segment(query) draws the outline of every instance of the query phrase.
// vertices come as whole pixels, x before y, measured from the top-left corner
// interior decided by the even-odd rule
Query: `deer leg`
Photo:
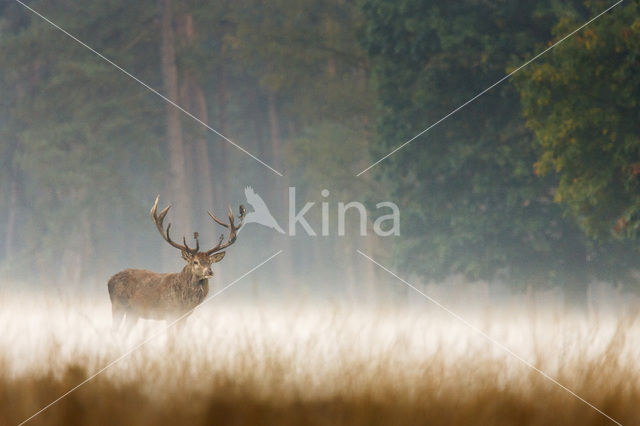
[[[191,313],[190,313],[182,317],[177,317],[166,321],[168,325],[173,324],[173,332],[178,334],[183,332],[187,322],[187,318],[189,317]]]
[[[125,316],[125,310],[120,305],[116,303],[112,303],[112,332],[117,333],[122,323]]]
[[[128,336],[133,328],[137,324],[139,317],[130,311],[127,311],[126,314],[124,322],[124,336]]]

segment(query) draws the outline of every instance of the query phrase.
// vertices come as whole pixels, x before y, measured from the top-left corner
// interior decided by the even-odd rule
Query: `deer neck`
[[[189,285],[193,287],[204,286],[208,285],[208,278],[200,278],[194,274],[192,272],[188,264],[183,269],[180,273],[182,279],[181,281],[189,283]]]
[[[204,289],[208,290],[209,286],[209,278],[200,278],[196,275],[191,272],[191,268],[187,264],[180,273],[181,277],[181,282],[188,283],[190,287],[197,290]]]
[[[209,290],[208,279],[206,278],[200,278],[193,274],[188,265],[180,272],[181,292],[182,303],[188,308],[192,308],[198,305],[207,295]]]
[[[199,288],[201,287],[206,288],[208,287],[208,278],[196,279],[194,277],[194,281],[192,281],[192,286]]]

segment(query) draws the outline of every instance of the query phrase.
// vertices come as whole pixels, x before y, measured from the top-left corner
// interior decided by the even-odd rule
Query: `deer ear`
[[[223,251],[223,252],[216,253],[210,256],[212,263],[216,263],[222,260],[224,257],[226,253],[226,252]]]
[[[189,253],[185,251],[181,251],[182,257],[185,261],[189,262],[191,261],[193,256]]]

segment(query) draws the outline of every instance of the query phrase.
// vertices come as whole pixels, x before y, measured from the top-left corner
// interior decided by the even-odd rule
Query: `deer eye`
[[[199,263],[196,259],[194,262],[194,266],[195,264],[196,266],[200,264]]]

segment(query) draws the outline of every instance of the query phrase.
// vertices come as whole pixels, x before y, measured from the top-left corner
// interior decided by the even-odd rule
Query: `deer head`
[[[217,245],[211,249],[206,251],[200,251],[200,247],[197,233],[193,233],[196,241],[196,248],[189,247],[184,236],[182,245],[171,240],[170,234],[171,222],[164,228],[163,221],[172,205],[169,205],[158,214],[157,209],[159,199],[158,195],[150,212],[151,217],[163,238],[172,246],[180,250],[183,258],[188,264],[193,275],[199,279],[206,279],[213,276],[211,265],[220,261],[224,258],[226,252],[222,250],[234,243],[237,237],[237,232],[242,226],[246,211],[243,205],[239,206],[240,222],[236,227],[232,210],[230,206],[228,208],[228,214],[229,224],[225,223],[208,211],[209,216],[218,224],[229,230],[227,241],[224,241],[224,234],[221,234]]]

